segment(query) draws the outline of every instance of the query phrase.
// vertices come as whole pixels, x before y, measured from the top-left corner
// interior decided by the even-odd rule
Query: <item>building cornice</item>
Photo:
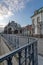
[[[43,12],[43,7],[35,11],[33,15],[32,14],[31,18],[37,15],[38,14]]]

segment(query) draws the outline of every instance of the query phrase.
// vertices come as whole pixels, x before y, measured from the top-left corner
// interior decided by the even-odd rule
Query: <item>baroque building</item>
[[[4,32],[4,33],[9,34],[21,34],[21,25],[17,23],[14,22],[16,21],[11,21],[11,23],[10,21],[6,27],[5,25]]]
[[[33,15],[31,16],[32,22],[32,32],[33,36],[43,36],[43,7],[35,11]]]

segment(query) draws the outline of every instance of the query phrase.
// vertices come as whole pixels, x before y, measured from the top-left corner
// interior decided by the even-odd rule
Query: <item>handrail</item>
[[[10,52],[10,53],[5,54],[1,56],[0,57],[0,62],[1,62],[6,59],[9,58],[9,57],[14,55],[23,49],[31,45],[32,44],[34,44],[37,40],[32,41],[34,42],[30,42],[30,43],[23,46],[15,50]]]
[[[27,64],[27,53],[29,54],[28,58],[30,62],[29,61],[29,65],[30,65],[31,59],[32,61],[32,65],[38,65],[38,59],[37,55],[38,57],[37,50],[37,39],[34,39],[33,41],[26,44],[10,52],[1,56],[0,57],[0,62],[4,62],[2,61],[7,60],[8,64],[8,65],[12,65],[11,58],[16,55],[16,52],[18,54],[19,58],[18,57],[19,63],[19,65],[20,65],[24,64],[23,63],[25,60],[25,65]],[[22,63],[22,64],[21,63],[21,53],[23,52],[20,52],[24,50],[25,52],[25,58],[23,62]],[[28,52],[27,51],[28,48]],[[31,52],[30,53],[30,51],[31,51]],[[34,54],[35,54],[35,55],[34,56]]]

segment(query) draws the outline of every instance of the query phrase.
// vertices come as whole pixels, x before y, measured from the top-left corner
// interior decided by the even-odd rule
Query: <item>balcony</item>
[[[28,38],[30,37],[26,38],[28,40],[25,44],[20,46],[19,39],[21,38],[19,37],[14,36],[14,35],[13,35],[4,34],[0,36],[7,40],[10,44],[13,44],[14,46],[14,49],[16,50],[13,50],[8,53],[1,56],[0,57],[0,63],[4,62],[4,61],[8,62],[6,64],[8,65],[38,65],[38,59],[37,46],[37,40],[33,38]],[[17,64],[16,63],[16,62],[13,64],[13,61],[12,60],[14,56],[17,62]],[[15,37],[16,37],[16,38],[15,40],[16,43],[17,42],[17,45],[15,42],[15,44],[15,46],[13,42],[15,41],[13,40]],[[6,44],[8,45],[7,42]],[[23,38],[23,37],[22,36],[22,38]]]

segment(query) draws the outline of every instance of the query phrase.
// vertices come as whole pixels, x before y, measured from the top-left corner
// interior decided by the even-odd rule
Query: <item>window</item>
[[[34,34],[35,32],[35,19],[33,19],[32,22],[32,30]]]
[[[40,21],[40,17],[37,17],[37,23],[41,22]]]
[[[32,29],[33,33],[35,33],[35,27]]]
[[[32,23],[34,26],[35,19],[34,20],[33,18]]]
[[[41,24],[40,20],[40,17],[37,17],[37,26],[40,27],[40,22]]]
[[[41,29],[39,28],[37,28],[38,35],[39,34],[40,34]]]
[[[33,19],[32,22],[32,30],[34,34],[35,32],[35,28],[34,25],[35,27],[34,21],[35,23],[35,19]]]

